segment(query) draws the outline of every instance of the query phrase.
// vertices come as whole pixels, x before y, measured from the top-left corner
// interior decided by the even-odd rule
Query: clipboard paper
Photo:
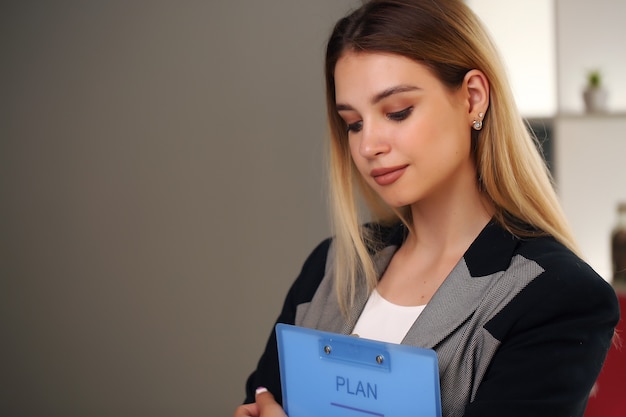
[[[276,328],[284,410],[291,417],[441,417],[440,393],[437,356],[435,350],[382,342],[279,323]]]

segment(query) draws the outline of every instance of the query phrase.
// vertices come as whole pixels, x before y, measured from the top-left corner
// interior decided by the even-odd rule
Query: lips
[[[374,180],[377,184],[382,186],[391,184],[398,180],[404,173],[408,165],[402,165],[398,166],[385,168],[379,168],[372,170],[370,174]]]

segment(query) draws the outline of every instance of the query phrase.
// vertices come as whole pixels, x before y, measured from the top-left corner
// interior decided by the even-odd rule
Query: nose
[[[359,146],[359,152],[361,156],[368,159],[372,159],[385,154],[390,151],[390,145],[386,137],[382,128],[374,122],[369,123],[364,123],[361,134],[361,140]]]

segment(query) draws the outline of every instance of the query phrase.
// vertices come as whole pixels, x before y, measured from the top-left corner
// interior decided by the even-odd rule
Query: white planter
[[[583,93],[583,97],[585,105],[585,109],[587,113],[603,113],[607,112],[607,107],[608,93],[605,89],[601,88],[587,88]]]

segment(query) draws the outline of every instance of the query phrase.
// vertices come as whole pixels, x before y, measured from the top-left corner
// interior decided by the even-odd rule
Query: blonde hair
[[[335,237],[337,285],[337,294],[344,313],[352,306],[357,285],[364,284],[371,290],[379,280],[371,256],[379,244],[371,230],[361,226],[369,214],[372,221],[384,224],[402,222],[409,226],[408,209],[395,209],[387,206],[365,182],[356,169],[350,154],[346,125],[337,112],[335,100],[334,69],[338,60],[346,51],[392,53],[410,58],[428,67],[451,90],[460,87],[467,72],[472,69],[480,69],[490,82],[490,105],[485,115],[482,132],[473,132],[474,152],[479,186],[495,206],[494,219],[511,233],[523,238],[542,234],[552,236],[577,254],[578,249],[554,191],[552,178],[538,147],[537,139],[530,134],[517,108],[496,48],[479,20],[461,0],[374,0],[368,2],[336,24],[327,45],[325,69],[330,140],[329,176],[331,212]],[[360,198],[370,213],[360,212]],[[362,278],[364,283],[356,282]]]

